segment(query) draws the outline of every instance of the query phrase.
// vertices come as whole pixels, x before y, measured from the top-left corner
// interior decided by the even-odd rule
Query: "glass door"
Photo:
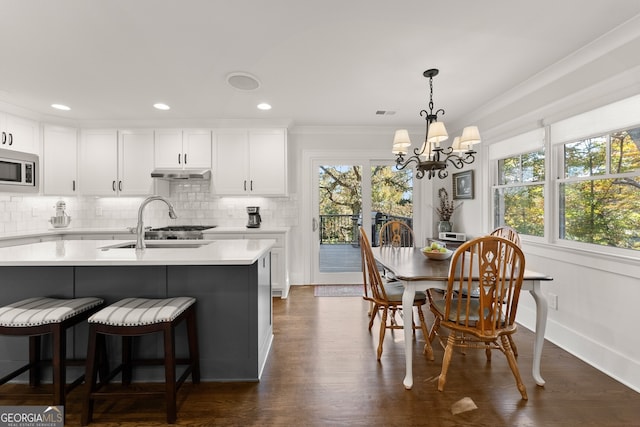
[[[382,225],[388,221],[395,220],[405,222],[410,228],[414,229],[413,217],[414,213],[413,206],[413,174],[411,169],[397,170],[394,165],[388,163],[374,162],[371,166],[370,178],[371,182],[371,212],[372,222],[369,236],[372,246],[379,246],[378,234]]]
[[[321,284],[334,284],[362,283],[362,266],[358,239],[359,227],[363,227],[373,245],[377,245],[377,233],[384,222],[391,219],[400,219],[413,226],[413,183],[411,171],[397,171],[392,163],[383,161],[359,160],[354,162],[317,160],[313,162],[314,179],[313,216],[312,283]]]

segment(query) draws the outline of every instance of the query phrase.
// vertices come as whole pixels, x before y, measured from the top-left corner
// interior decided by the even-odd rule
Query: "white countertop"
[[[129,240],[60,240],[27,244],[0,248],[0,266],[82,266],[169,265],[249,265],[254,263],[271,249],[276,241],[272,239],[192,240],[168,241],[148,240],[147,244],[164,245],[187,244],[191,243],[198,244],[207,243],[199,247],[191,248],[148,248],[141,252],[131,248],[113,248],[121,244],[135,244],[135,239]]]
[[[94,235],[101,235],[99,234],[112,235],[131,234],[132,238],[135,239],[135,235],[131,233],[127,227],[105,228],[81,228],[68,227],[64,228],[51,228],[39,230],[34,230],[6,233],[0,234],[0,241],[24,238],[36,237],[53,236]],[[239,227],[219,226],[205,231],[204,230],[205,238],[214,239],[216,234],[253,234],[257,235],[264,234],[289,232],[289,227],[265,227],[255,228]]]

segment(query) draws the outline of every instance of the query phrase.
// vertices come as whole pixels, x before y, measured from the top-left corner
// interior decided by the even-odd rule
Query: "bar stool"
[[[0,335],[21,336],[29,336],[29,363],[17,369],[0,379],[0,385],[4,384],[29,370],[29,385],[34,387],[40,384],[40,366],[49,360],[43,360],[41,354],[41,339],[43,335],[51,334],[52,338],[52,393],[37,393],[40,394],[51,394],[53,398],[53,406],[65,405],[65,395],[84,380],[84,374],[67,386],[66,379],[66,366],[72,362],[66,359],[66,340],[67,330],[90,316],[102,308],[104,301],[99,298],[90,297],[71,299],[60,299],[44,297],[35,297],[16,302],[0,308]],[[17,395],[12,393],[12,397],[25,397],[22,395]],[[26,396],[34,396],[33,393]]]
[[[123,397],[140,396],[146,397],[161,396],[165,398],[167,423],[174,424],[177,418],[176,399],[177,392],[190,373],[193,384],[200,383],[200,372],[196,317],[196,299],[189,297],[175,297],[164,299],[126,298],[106,307],[89,318],[89,341],[87,354],[86,379],[88,387],[82,413],[82,425],[86,427],[92,420],[95,399],[119,399]],[[165,365],[165,386],[163,391],[132,390],[127,387],[131,382],[133,365]],[[164,359],[132,360],[131,337],[161,332],[164,336]],[[97,372],[100,367],[99,358],[100,351],[106,344],[106,335],[122,337],[122,362],[106,376],[106,381],[101,374],[101,383],[97,384]],[[175,327],[186,319],[189,353],[189,359],[175,359]],[[102,391],[107,382],[121,371],[123,390]],[[182,375],[176,380],[176,364],[188,365]]]

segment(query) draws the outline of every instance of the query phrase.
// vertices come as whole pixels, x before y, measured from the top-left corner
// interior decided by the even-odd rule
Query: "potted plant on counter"
[[[438,223],[438,232],[448,232],[452,231],[452,227],[451,218],[454,212],[462,203],[455,205],[453,201],[449,199],[449,195],[446,189],[443,187],[438,190],[438,195],[440,202],[439,207],[435,208],[440,220]]]

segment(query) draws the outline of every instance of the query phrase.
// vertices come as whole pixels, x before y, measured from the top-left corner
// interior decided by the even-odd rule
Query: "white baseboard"
[[[548,319],[546,327],[545,339],[549,341],[602,372],[637,392],[640,392],[640,363],[623,354],[613,351],[602,344],[560,324],[552,319]],[[534,332],[536,315],[535,309],[521,305],[518,309],[517,323]],[[543,364],[541,374],[548,382],[553,380],[545,377]]]

